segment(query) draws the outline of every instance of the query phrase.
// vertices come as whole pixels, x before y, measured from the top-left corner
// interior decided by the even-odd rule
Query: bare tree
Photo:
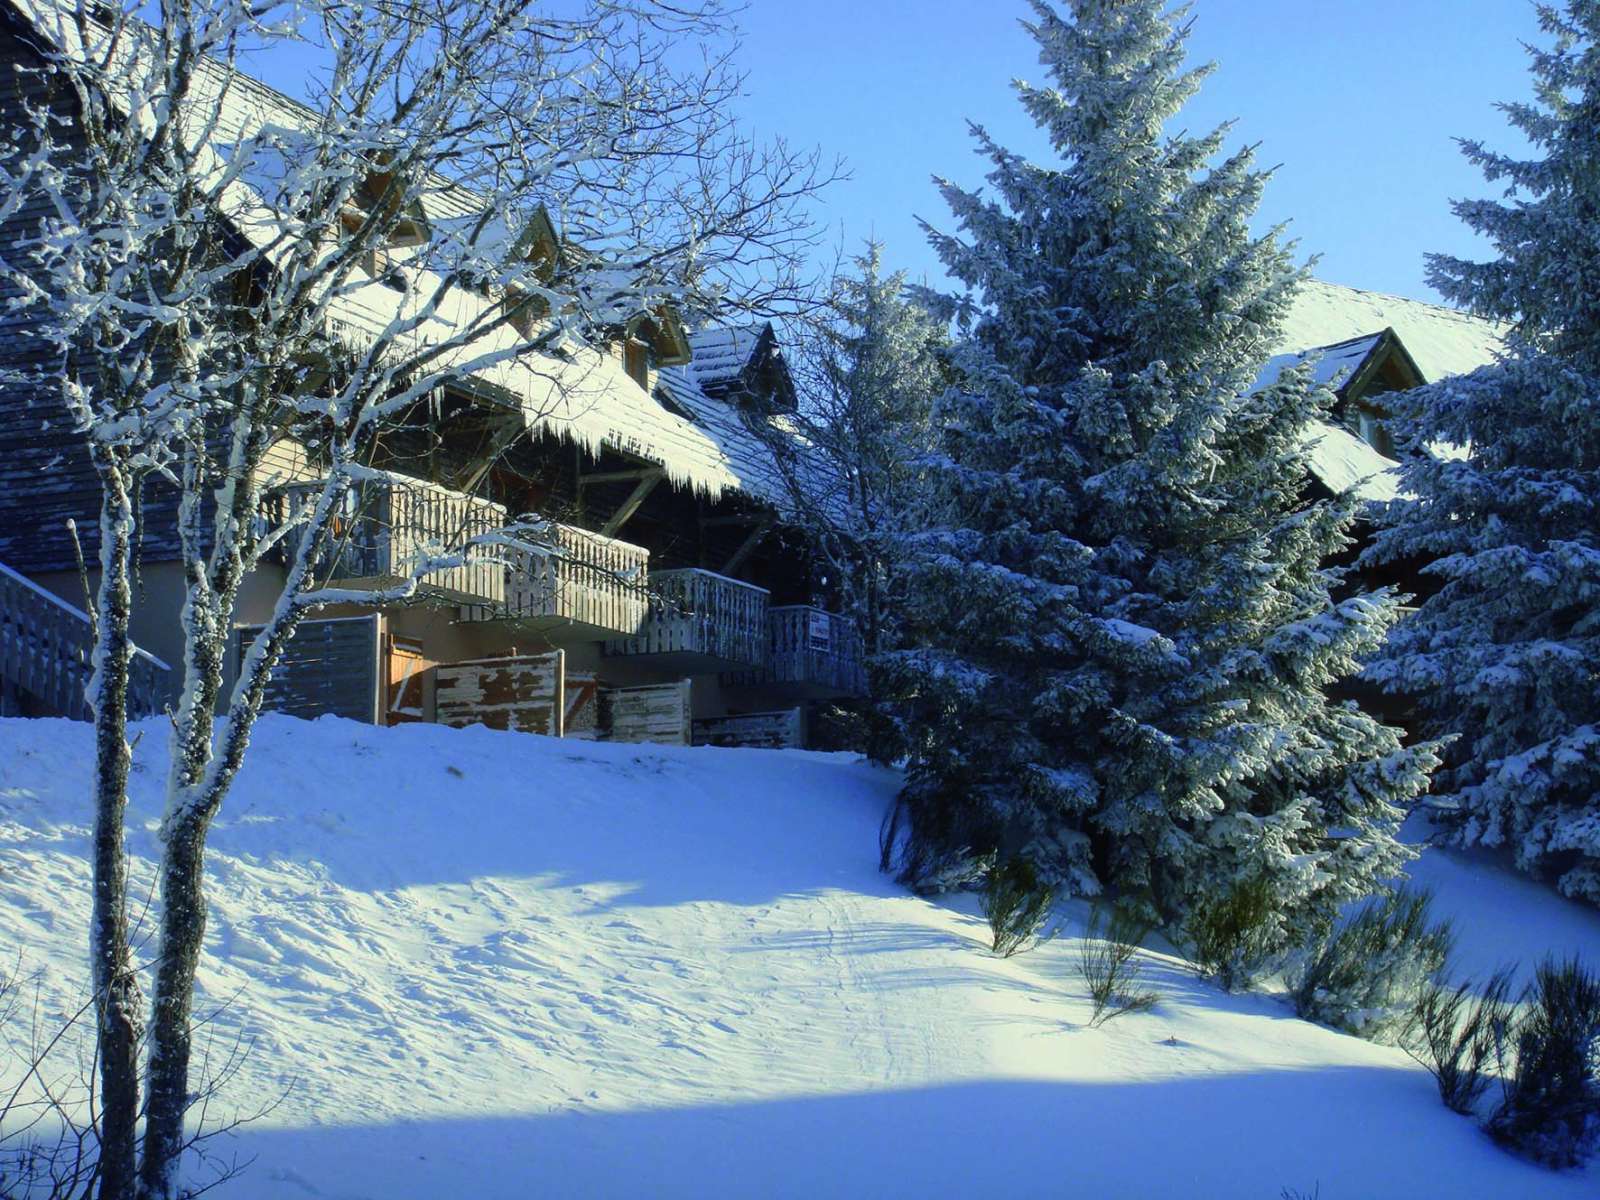
[[[590,343],[678,298],[704,308],[735,295],[769,308],[790,295],[806,234],[800,206],[823,178],[814,157],[742,142],[727,113],[738,82],[716,50],[726,30],[717,5],[689,0],[579,0],[553,7],[522,0],[379,0],[371,4],[164,0],[157,4],[33,0],[39,101],[14,117],[0,150],[0,220],[37,219],[32,235],[0,248],[0,280],[49,353],[9,382],[47,397],[81,435],[101,487],[92,708],[95,724],[92,965],[98,1044],[101,1197],[174,1197],[189,1101],[193,988],[205,922],[203,865],[207,831],[242,763],[271,669],[304,615],[333,602],[400,602],[426,575],[537,537],[529,527],[490,531],[431,548],[396,586],[364,593],[319,586],[313,572],[346,495],[370,481],[373,440],[451,383],[515,398],[523,407],[553,405],[583,371]],[[134,565],[147,491],[172,496],[184,574],[183,649],[158,870],[161,903],[152,997],[144,1003],[129,946],[123,817],[130,758],[127,731]],[[273,614],[249,643],[231,688],[224,665],[241,584],[274,547],[286,560],[286,578]],[[310,497],[264,525],[264,456],[285,433],[313,448],[325,473]],[[312,66],[306,105],[289,104],[241,73],[240,62],[288,48]],[[549,236],[551,214],[583,240],[582,253]]]

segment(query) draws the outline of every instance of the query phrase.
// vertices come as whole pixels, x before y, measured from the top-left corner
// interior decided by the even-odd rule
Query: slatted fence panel
[[[377,722],[379,707],[379,616],[303,621],[286,646],[266,688],[264,709],[304,718],[332,715],[368,722]],[[251,641],[260,631],[260,626],[247,626],[235,631],[235,663],[237,669]]]
[[[674,683],[641,687],[601,689],[600,721],[609,740],[618,742],[690,745],[690,681],[686,679]]]
[[[696,720],[693,724],[693,741],[695,745],[771,749],[802,748],[804,744],[804,722],[801,708]]]

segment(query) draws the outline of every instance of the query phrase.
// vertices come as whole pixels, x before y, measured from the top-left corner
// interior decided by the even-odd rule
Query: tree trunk
[[[129,630],[132,599],[129,574],[133,521],[131,498],[120,470],[113,464],[102,473],[101,552],[102,574],[97,596],[96,667],[90,700],[94,716],[96,748],[93,847],[93,901],[90,952],[96,1004],[101,1107],[99,1126],[100,1200],[131,1200],[135,1185],[135,1151],[139,1105],[140,1000],[128,942],[127,883],[124,824],[131,753],[126,737],[129,666],[132,649]]]
[[[188,1105],[193,985],[202,946],[206,920],[203,872],[206,821],[192,810],[183,810],[165,831],[160,885],[162,902],[160,947],[151,1012],[148,1063],[148,1095],[139,1200],[174,1200],[177,1194],[178,1169],[185,1140],[184,1125]]]

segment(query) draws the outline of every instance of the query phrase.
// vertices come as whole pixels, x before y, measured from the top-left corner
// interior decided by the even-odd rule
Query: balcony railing
[[[495,607],[476,606],[463,609],[463,619],[474,621],[512,621],[533,625],[567,625],[591,627],[597,638],[607,633],[634,634],[640,631],[648,615],[648,549],[571,526],[551,522],[543,536],[528,540],[548,540],[548,549],[501,548],[506,574],[504,603]]]
[[[768,627],[769,593],[764,589],[701,569],[678,569],[651,573],[651,609],[636,637],[608,640],[604,651],[609,655],[683,654],[700,656],[730,664],[760,665],[766,661],[769,636]]]
[[[31,695],[49,713],[77,719],[93,719],[86,692],[93,673],[94,639],[90,617],[13,571],[0,564],[0,681]],[[168,698],[170,670],[165,663],[136,648],[129,663],[128,700],[129,715],[142,718],[159,712]]]
[[[367,588],[393,586],[411,578],[428,558],[458,551],[468,539],[503,528],[508,520],[503,506],[422,480],[395,475],[354,485],[331,521],[323,546],[312,564],[313,586]],[[449,603],[503,603],[506,591],[506,570],[501,546],[468,546],[463,564],[429,572],[421,577],[417,594],[421,597]],[[269,506],[269,521],[290,521],[315,503],[324,485],[319,481],[280,488]],[[304,526],[292,526],[284,540],[284,552],[292,557],[305,533]]]
[[[810,606],[795,605],[773,608],[770,613],[771,649],[768,670],[773,681],[783,683],[809,683],[855,695],[865,694],[866,678],[860,638],[853,622],[844,616]]]
[[[756,670],[724,674],[723,681],[732,686],[780,686],[805,693],[864,695],[867,684],[860,639],[854,624],[844,616],[808,605],[789,605],[771,608],[769,616],[770,648],[766,662]]]

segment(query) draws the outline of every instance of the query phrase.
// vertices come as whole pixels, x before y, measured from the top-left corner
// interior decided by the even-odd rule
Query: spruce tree
[[[1533,146],[1534,157],[1516,159],[1465,140],[1463,150],[1489,180],[1508,184],[1505,199],[1458,201],[1454,212],[1492,243],[1498,256],[1485,263],[1431,255],[1430,280],[1447,298],[1510,327],[1507,353],[1493,366],[1410,393],[1401,412],[1416,452],[1405,467],[1408,496],[1391,507],[1388,526],[1367,554],[1371,562],[1425,562],[1438,587],[1396,631],[1374,676],[1396,691],[1414,695],[1427,733],[1459,735],[1438,781],[1444,825],[1458,844],[1509,847],[1521,868],[1552,880],[1566,894],[1600,904],[1600,498],[1600,3],[1572,0],[1563,9],[1538,9],[1551,47],[1531,50],[1534,100],[1500,107]]]
[[[796,417],[798,431],[815,452],[802,466],[821,461],[822,469],[798,476],[794,490],[830,566],[847,610],[854,615],[868,659],[897,644],[892,583],[899,575],[894,564],[918,507],[925,461],[932,447],[931,407],[948,380],[946,329],[926,308],[909,297],[905,273],[885,270],[881,245],[871,241],[852,262],[853,270],[835,278],[829,301],[801,344],[797,365],[805,401]]]
[[[1329,399],[1297,371],[1250,393],[1299,276],[1277,231],[1253,238],[1247,227],[1265,182],[1248,149],[1223,156],[1227,126],[1201,137],[1163,132],[1211,68],[1185,69],[1186,13],[1164,14],[1160,0],[1072,0],[1063,13],[1039,1],[1029,23],[1049,84],[1016,84],[1024,108],[1048,136],[1060,161],[1030,164],[973,126],[991,189],[983,193],[940,182],[960,233],[929,233],[950,274],[967,289],[950,303],[966,332],[956,358],[964,380],[939,402],[944,451],[932,469],[940,513],[914,540],[907,615],[923,644],[897,657],[894,672],[915,736],[900,802],[885,827],[884,861],[915,887],[938,888],[988,862],[1026,859],[1047,882],[1088,894],[1110,887],[1171,923],[1243,886],[1271,888],[1271,937],[1279,945],[1325,927],[1336,907],[1398,871],[1409,853],[1394,838],[1404,804],[1426,787],[1431,748],[1402,749],[1395,732],[1327,692],[1381,642],[1395,609],[1387,595],[1331,600],[1327,555],[1347,546],[1354,499],[1306,503],[1305,429]]]

